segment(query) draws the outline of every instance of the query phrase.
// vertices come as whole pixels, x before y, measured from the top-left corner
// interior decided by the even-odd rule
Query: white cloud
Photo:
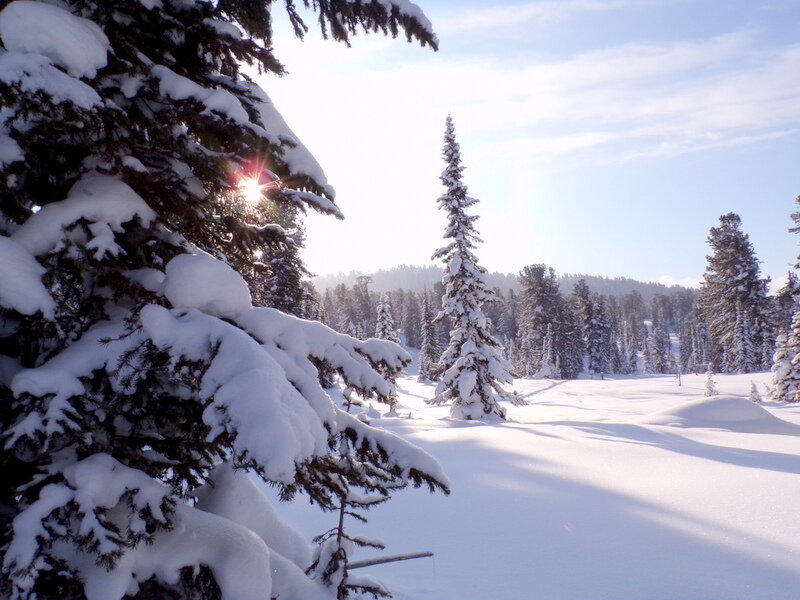
[[[636,4],[630,0],[550,0],[546,1],[496,5],[477,8],[471,8],[438,20],[437,30],[442,34],[457,33],[461,35],[478,33],[491,30],[504,31],[513,26],[539,27],[563,21],[581,14],[618,10]]]
[[[496,137],[495,147],[503,153],[512,148],[535,155],[550,151],[557,153],[627,140],[634,147],[619,147],[618,157],[661,155],[738,145],[793,134],[800,122],[800,45],[768,50],[759,49],[755,35],[738,33],[692,43],[628,44],[582,53],[562,60],[532,59],[529,65],[517,66],[491,56],[479,60],[450,58],[421,51],[408,53],[413,59],[397,67],[378,63],[367,64],[365,70],[354,71],[349,65],[375,55],[386,41],[367,42],[353,50],[331,47],[327,42],[307,42],[292,63],[299,78],[289,82],[287,97],[292,104],[323,95],[326,112],[348,120],[391,120],[398,131],[408,131],[452,111],[463,129]],[[313,70],[315,77],[298,80]]]
[[[640,161],[763,143],[800,133],[800,44],[776,45],[754,30],[693,41],[623,43],[558,57],[527,54],[517,45],[501,56],[487,53],[478,58],[479,35],[471,57],[447,53],[446,46],[439,53],[379,37],[355,38],[353,48],[313,39],[298,44],[283,38],[275,42],[292,75],[280,81],[266,81],[266,87],[290,124],[323,165],[339,194],[338,200],[348,219],[342,224],[329,223],[308,235],[316,241],[308,264],[320,273],[339,269],[325,263],[333,258],[345,268],[369,269],[401,262],[425,263],[440,239],[442,223],[433,203],[439,194],[440,148],[445,114],[453,113],[468,169],[467,182],[471,188],[488,189],[486,181],[505,176],[503,207],[528,204],[530,160],[573,155],[597,162]],[[538,18],[565,18],[582,10],[610,10],[634,2],[567,2],[518,4],[555,12]],[[505,238],[531,238],[520,220],[512,222]],[[401,252],[401,245],[390,241],[404,237],[427,242],[406,245],[400,258],[386,258],[382,253]],[[487,7],[486,22],[509,17],[503,8]],[[479,224],[490,233],[493,219],[488,215]]]

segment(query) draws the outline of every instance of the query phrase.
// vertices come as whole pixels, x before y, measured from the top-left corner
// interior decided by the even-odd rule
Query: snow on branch
[[[291,175],[309,179],[318,189],[319,193],[332,199],[335,195],[335,191],[328,182],[323,170],[317,161],[309,151],[299,140],[278,111],[270,98],[262,88],[252,83],[241,83],[245,91],[253,100],[253,104],[266,131],[271,135],[276,137],[281,148],[280,158],[285,164],[290,176],[286,183],[289,188],[297,188],[302,191],[304,186],[297,187]],[[326,212],[332,212],[341,218],[338,208],[331,200],[327,200],[330,206],[320,205],[320,209]],[[307,201],[304,196],[300,200]]]
[[[116,257],[122,250],[114,240],[114,234],[123,231],[122,225],[137,218],[146,226],[154,221],[156,214],[130,187],[115,178],[93,172],[84,176],[72,187],[65,200],[48,204],[28,219],[11,237],[35,256],[46,254],[60,247],[65,237],[65,229],[81,220],[87,221],[93,238],[86,243],[87,248],[95,251],[94,258],[100,261],[107,253]]]
[[[168,498],[169,489],[142,472],[125,466],[107,454],[99,453],[79,461],[63,464],[57,462],[49,467],[49,475],[61,481],[43,486],[37,500],[17,515],[12,524],[14,536],[5,554],[3,568],[10,573],[18,592],[27,590],[34,582],[29,573],[34,570],[42,549],[41,540],[53,541],[63,535],[56,523],[65,511],[72,518],[75,538],[82,540],[83,547],[95,555],[97,561],[106,566],[113,564],[126,552],[126,539],[152,539],[154,527],[168,525],[165,511],[172,508],[172,502]],[[126,511],[113,511],[123,503],[130,508]]]
[[[255,308],[237,318],[237,323],[262,343],[267,351],[283,365],[287,364],[287,358],[296,363],[286,374],[305,392],[313,387],[323,394],[327,405],[331,401],[316,382],[317,371],[310,359],[314,358],[327,363],[341,374],[346,384],[358,390],[363,395],[375,395],[385,400],[393,394],[393,385],[372,366],[381,365],[391,371],[397,372],[410,362],[411,356],[398,345],[383,340],[371,339],[364,341],[334,331],[321,323],[302,320],[270,308]]]
[[[0,305],[26,315],[32,315],[39,312],[46,318],[52,319],[55,311],[55,303],[42,282],[42,276],[46,271],[24,247],[8,237],[0,236]]]
[[[427,484],[432,491],[438,488],[449,494],[449,481],[438,461],[425,451],[413,445],[394,433],[369,426],[354,416],[341,410],[337,410],[337,430],[346,434],[351,440],[356,450],[363,449],[383,456],[383,463],[387,469],[398,469],[403,481],[410,481],[416,486]]]
[[[18,0],[9,4],[0,14],[0,36],[6,49],[12,52],[27,53],[46,57],[74,77],[93,78],[99,69],[106,66],[108,53],[110,49],[109,40],[97,24],[89,20],[74,15],[64,8],[42,2],[25,0]]]
[[[144,332],[158,349],[167,353],[172,370],[185,361],[203,363],[203,372],[195,391],[200,401],[209,402],[203,413],[203,420],[211,429],[207,438],[212,439],[230,436],[233,451],[241,460],[254,460],[262,469],[266,479],[288,483],[294,479],[296,464],[327,451],[327,433],[319,417],[300,392],[287,380],[282,368],[253,338],[236,326],[193,309],[171,310],[151,304],[142,310],[140,319]]]
[[[178,583],[182,569],[189,568],[196,574],[202,566],[209,568],[224,597],[239,600],[262,600],[268,596],[272,586],[272,563],[269,550],[263,540],[251,531],[225,518],[179,503],[172,514],[171,529],[159,531],[154,537],[152,544],[139,544],[119,561],[114,569],[110,571],[85,559],[80,553],[75,557],[65,556],[67,562],[79,570],[85,582],[85,595],[90,599],[120,600],[125,596],[136,594],[140,584],[154,577],[168,584]]]
[[[53,98],[56,103],[69,102],[83,109],[88,109],[101,105],[101,99],[95,90],[78,79],[67,74],[55,67],[49,58],[36,54],[28,54],[16,52],[8,52],[0,55],[0,82],[12,87],[23,93],[31,93],[42,92]]]

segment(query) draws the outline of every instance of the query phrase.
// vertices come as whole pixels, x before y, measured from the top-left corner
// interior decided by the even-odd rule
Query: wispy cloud
[[[562,47],[549,55],[516,40],[503,52],[481,46],[480,24],[493,27],[512,16],[507,7],[490,7],[480,13],[464,12],[453,21],[463,28],[462,46],[474,40],[470,53],[431,51],[378,38],[361,38],[349,49],[314,39],[290,47],[283,52],[292,75],[280,83],[265,82],[278,107],[328,171],[338,190],[350,231],[362,236],[381,220],[380,208],[388,201],[403,207],[392,225],[399,231],[412,231],[421,239],[438,239],[437,215],[430,200],[438,195],[439,147],[445,114],[454,114],[472,182],[491,180],[502,174],[506,206],[530,204],[530,190],[537,185],[530,162],[554,156],[558,165],[643,163],[686,154],[761,145],[800,134],[800,42],[778,42],[764,31],[744,24],[739,31],[671,41],[666,34],[651,42],[645,37],[570,51]],[[648,6],[644,1],[571,1],[519,4],[513,19],[569,19],[583,12],[624,10],[626,6]],[[404,246],[405,262],[425,263],[428,250]],[[351,261],[365,269],[372,255],[354,252]],[[319,261],[327,259],[333,242],[321,249]],[[481,223],[491,232],[492,220],[487,214]]]
[[[489,30],[503,31],[512,26],[538,27],[560,22],[582,14],[612,11],[629,7],[635,4],[643,4],[632,0],[550,0],[545,1],[495,5],[466,9],[440,20],[436,30],[443,34],[456,32],[462,35],[472,34]]]

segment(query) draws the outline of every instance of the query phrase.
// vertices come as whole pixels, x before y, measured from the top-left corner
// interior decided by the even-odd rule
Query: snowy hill
[[[800,586],[800,522],[796,515],[796,500],[800,495],[800,407],[770,404],[756,406],[746,401],[751,379],[762,386],[768,374],[715,376],[723,396],[703,398],[704,376],[685,376],[681,388],[671,376],[568,381],[516,380],[516,389],[532,403],[524,407],[507,406],[510,421],[497,426],[451,421],[446,407],[428,407],[423,400],[433,396],[433,387],[409,377],[400,380],[399,417],[379,417],[372,422],[413,440],[441,461],[453,485],[450,497],[409,490],[398,495],[390,510],[374,509],[366,526],[351,525],[352,529],[386,541],[386,554],[431,550],[436,557],[367,568],[362,571],[385,581],[398,599],[443,600],[548,598],[555,600],[795,600]],[[336,515],[319,515],[297,502],[278,507],[308,537],[329,527]]]

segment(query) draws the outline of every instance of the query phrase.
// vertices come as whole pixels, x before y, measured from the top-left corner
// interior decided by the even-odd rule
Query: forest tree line
[[[502,345],[516,376],[572,379],[582,372],[593,374],[654,374],[698,372],[741,373],[770,370],[778,337],[790,330],[794,303],[799,287],[796,275],[789,273],[786,284],[772,296],[768,292],[769,279],[760,275],[757,257],[738,216],[732,213],[720,217],[719,226],[712,228],[708,240],[711,250],[700,289],[661,286],[664,293],[653,293],[652,284],[644,284],[649,300],[637,289],[621,294],[600,294],[582,277],[566,291],[563,278],[546,264],[532,264],[519,271],[514,287],[494,288],[498,300],[483,306],[492,333]],[[321,293],[306,283],[306,313],[336,330],[363,339],[376,336],[381,293],[372,290],[372,277],[360,275],[351,286],[341,282]],[[436,318],[445,289],[439,281],[420,291],[399,288],[385,293],[394,327],[405,347],[423,349],[423,331],[431,331],[436,348],[446,348],[451,327],[446,317]],[[620,281],[629,286],[632,280],[592,278],[588,281]]]

